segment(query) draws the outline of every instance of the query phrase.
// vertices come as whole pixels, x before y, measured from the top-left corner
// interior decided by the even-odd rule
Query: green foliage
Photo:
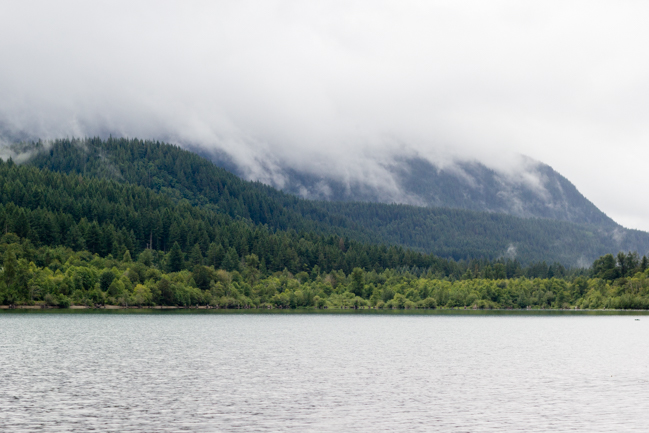
[[[227,271],[231,271],[240,270],[240,259],[235,249],[232,246],[228,251],[223,260],[222,264],[222,268]]]
[[[341,269],[348,273],[355,267],[371,270],[399,267],[424,269],[434,267],[438,273],[449,275],[458,271],[457,263],[428,254],[424,254],[398,247],[363,243],[331,234],[319,234],[315,231],[273,230],[246,220],[234,219],[220,212],[220,208],[208,204],[192,206],[188,201],[171,197],[169,189],[159,193],[144,187],[103,179],[63,174],[28,166],[19,166],[0,163],[0,180],[4,181],[0,193],[0,224],[9,232],[16,230],[36,246],[66,246],[76,251],[86,250],[103,258],[110,256],[122,258],[143,253],[142,260],[159,266],[164,257],[158,253],[174,249],[172,261],[167,253],[166,262],[176,271],[184,268],[186,251],[191,265],[203,263],[216,268],[223,267],[229,270],[239,270],[241,258],[253,254],[259,259],[259,269],[261,273],[280,271],[285,268],[296,274],[302,271],[310,272],[317,265],[320,272]],[[38,204],[29,198],[33,189],[43,193]],[[204,263],[203,251],[208,252]]]
[[[69,308],[71,304],[71,300],[66,296],[62,294],[61,293],[56,300],[56,305],[57,305],[61,308]]]
[[[196,243],[190,252],[189,256],[189,260],[192,265],[201,265],[203,262],[203,258],[201,249],[199,244],[197,243]]]
[[[200,265],[196,265],[194,269],[192,276],[195,283],[198,288],[204,291],[209,290],[211,285],[212,280],[214,280],[213,272],[208,268]]]
[[[592,271],[567,268],[559,262],[529,261],[535,257],[551,256],[561,249],[595,251],[603,245],[598,234],[570,224],[457,211],[354,203],[322,203],[300,200],[257,183],[245,182],[191,153],[160,143],[113,139],[77,141],[62,140],[37,155],[28,166],[0,162],[0,226],[5,230],[0,242],[2,269],[0,276],[0,303],[11,304],[40,302],[51,306],[88,305],[208,305],[221,308],[273,307],[282,308],[646,308],[648,259],[635,253],[606,254],[594,261]],[[498,256],[514,239],[525,264]],[[441,251],[449,259],[421,251]],[[568,256],[554,255],[562,262]]]
[[[3,273],[4,281],[7,286],[11,286],[16,278],[17,267],[18,265],[15,254],[11,248],[7,248],[4,255],[3,264]]]
[[[364,276],[364,271],[360,268],[354,268],[351,275],[351,283],[350,292],[357,296],[362,296],[363,294],[364,282],[363,284]]]
[[[641,260],[637,253],[633,252],[624,253],[620,251],[615,258],[612,254],[607,254],[595,260],[592,267],[593,273],[596,277],[611,281],[621,278],[632,276],[639,272],[644,272],[647,268],[647,259],[644,255]]]
[[[115,279],[115,276],[113,272],[109,270],[104,270],[100,275],[99,281],[101,290],[105,292],[108,291],[109,288]]]
[[[291,273],[287,268],[283,272],[260,273],[260,260],[253,253],[235,261],[240,269],[231,271],[196,264],[191,271],[184,269],[169,269],[167,274],[160,268],[173,263],[171,250],[165,260],[149,259],[135,262],[114,259],[112,255],[104,257],[85,251],[74,251],[67,247],[34,246],[29,240],[8,234],[0,240],[3,267],[0,276],[0,302],[6,304],[42,304],[64,308],[72,304],[94,306],[106,304],[128,306],[149,306],[153,305],[184,306],[207,305],[220,308],[362,308],[397,309],[470,308],[475,309],[508,308],[589,308],[649,309],[649,270],[641,271],[641,260],[616,261],[615,267],[627,266],[625,272],[619,271],[620,277],[612,280],[602,279],[597,273],[611,270],[598,264],[610,262],[610,258],[599,258],[590,274],[568,274],[561,277],[528,278],[524,276],[531,269],[512,267],[510,262],[492,262],[481,268],[477,263],[465,264],[460,276],[471,274],[470,278],[440,277],[433,268],[413,273],[411,269],[387,269],[369,272],[357,267],[346,273],[340,270]],[[502,269],[513,276],[495,279],[484,277],[491,269]],[[629,263],[638,265],[636,269],[630,269]]]
[[[182,270],[184,262],[183,255],[178,242],[174,242],[174,243],[167,257],[167,270],[170,272],[178,272]]]
[[[213,242],[222,246],[221,255],[208,253],[208,265],[219,266],[229,248],[234,247],[241,258],[249,253],[250,243],[234,237],[212,236],[210,227],[234,221],[245,221],[256,227],[264,227],[272,233],[296,232],[338,237],[340,250],[347,253],[350,243],[395,245],[455,260],[485,259],[493,260],[515,250],[517,259],[524,264],[543,261],[574,265],[585,257],[592,259],[619,249],[620,230],[624,233],[622,248],[649,252],[649,235],[643,232],[622,229],[592,206],[594,214],[584,218],[600,224],[591,225],[537,218],[524,219],[502,214],[443,208],[425,208],[410,206],[352,202],[318,202],[299,199],[257,182],[246,182],[203,158],[172,145],[149,141],[121,139],[58,140],[46,148],[41,142],[24,147],[35,155],[28,163],[51,172],[68,173],[74,181],[66,191],[84,188],[89,179],[110,179],[122,185],[131,185],[124,191],[109,181],[110,188],[96,187],[82,198],[94,196],[96,203],[74,203],[65,205],[76,222],[84,216],[90,225],[75,231],[76,224],[69,224],[61,241],[75,250],[87,249],[103,256],[128,249],[133,253],[149,248],[165,251],[176,241],[186,253],[198,242],[204,255]],[[41,203],[41,208],[50,210],[61,191],[52,194],[52,184],[21,179],[8,182],[12,202],[33,211]],[[255,252],[273,270],[288,268],[296,272],[303,270],[302,257],[294,257],[290,250],[278,256],[275,264],[265,253]],[[361,249],[353,249],[355,263],[345,270],[374,268],[373,257]],[[118,218],[111,218],[112,199],[123,197],[120,213],[128,213],[132,210],[141,215],[122,215]],[[28,216],[10,229],[23,237],[30,233]],[[218,218],[195,215],[199,211],[216,210]],[[37,230],[40,241],[52,245],[46,231]],[[141,200],[142,191],[156,195],[153,202]],[[104,231],[106,222],[121,232]],[[162,204],[161,200],[170,200],[177,205]],[[3,164],[11,172],[16,165]],[[316,260],[310,258],[308,264],[311,268]],[[329,268],[343,268],[334,262]]]
[[[150,249],[147,249],[140,253],[138,257],[138,261],[148,267],[152,266],[154,258],[154,257]]]

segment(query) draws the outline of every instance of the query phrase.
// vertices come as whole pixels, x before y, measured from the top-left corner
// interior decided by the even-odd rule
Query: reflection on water
[[[447,431],[451,432],[554,431],[647,431],[649,419],[649,316],[507,314],[503,315],[248,314],[0,314],[0,431],[9,431],[315,431]]]

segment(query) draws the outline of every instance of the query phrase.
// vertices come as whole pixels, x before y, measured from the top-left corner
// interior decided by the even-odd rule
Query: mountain
[[[572,183],[549,166],[526,157],[521,157],[518,170],[507,172],[494,170],[479,162],[473,161],[459,161],[439,167],[422,157],[408,157],[395,160],[383,165],[384,177],[383,181],[365,180],[358,176],[350,180],[342,180],[334,174],[319,175],[297,167],[280,165],[269,179],[281,179],[275,186],[288,193],[312,200],[347,201],[407,204],[426,207],[461,209],[508,214],[524,218],[543,218],[589,224],[611,229],[619,226],[578,191]],[[245,168],[237,166],[224,152],[204,156],[212,159],[216,164],[243,177],[246,172]]]
[[[73,260],[87,262],[102,258],[113,260],[148,255],[159,269],[181,270],[202,263],[215,269],[238,270],[243,262],[255,264],[264,275],[287,270],[292,273],[344,271],[347,275],[356,267],[377,271],[402,268],[423,270],[437,275],[461,277],[466,266],[428,254],[419,253],[396,246],[382,246],[375,243],[362,243],[336,236],[293,230],[269,230],[267,226],[253,223],[250,219],[232,218],[210,203],[192,203],[164,189],[160,192],[131,183],[85,174],[56,172],[0,159],[0,226],[3,230],[0,236],[0,260],[14,260],[9,257],[17,244],[23,260],[20,264],[26,274],[32,263],[39,267],[49,267],[50,276],[64,265],[85,266],[77,262],[67,263],[71,252],[82,253]],[[92,287],[97,276],[88,275],[85,285]],[[508,268],[521,270],[519,263],[509,263]],[[8,274],[13,283],[13,268]],[[0,283],[0,304],[3,287]],[[541,274],[549,271],[547,265]]]
[[[27,143],[9,149],[24,163],[0,160],[0,304],[54,306],[149,305],[186,306],[208,305],[220,308],[434,308],[438,306],[448,308],[648,308],[649,300],[637,292],[645,283],[649,260],[634,253],[597,257],[591,269],[567,269],[559,263],[533,262],[540,256],[571,264],[577,256],[587,266],[590,255],[600,251],[615,251],[616,244],[647,246],[647,232],[618,232],[616,237],[600,226],[466,210],[354,202],[308,201],[255,182],[247,182],[191,152],[163,143],[135,140],[91,139]]]
[[[606,221],[580,223],[533,217],[524,218],[495,212],[392,204],[306,200],[257,182],[246,181],[194,153],[166,143],[110,138],[112,139],[60,140],[49,143],[33,142],[14,148],[14,153],[19,154],[26,164],[42,170],[90,178],[107,179],[118,183],[135,185],[180,203],[210,211],[275,232],[298,233],[311,233],[318,236],[333,236],[366,245],[396,245],[419,252],[457,260],[513,258],[524,264],[545,261],[551,263],[557,261],[568,266],[587,266],[599,256],[620,251],[637,251],[642,254],[649,252],[649,233],[633,230],[628,230]],[[134,234],[138,248],[144,248],[149,240],[148,234],[151,230],[141,228]],[[355,263],[365,267],[372,267],[374,258],[359,253]],[[186,252],[194,244],[184,238],[181,248]],[[317,256],[305,260],[312,267],[318,260]],[[591,217],[596,221],[597,213],[593,211]]]

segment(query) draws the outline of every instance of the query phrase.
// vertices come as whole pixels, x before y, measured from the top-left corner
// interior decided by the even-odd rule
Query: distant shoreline
[[[522,315],[564,314],[568,315],[593,314],[616,315],[649,315],[649,310],[613,309],[493,309],[451,308],[417,309],[337,308],[320,309],[310,308],[284,309],[276,308],[255,308],[229,309],[200,306],[183,307],[175,306],[122,306],[108,305],[100,307],[72,306],[66,308],[38,305],[24,305],[16,306],[0,305],[0,313],[14,311],[35,312],[121,312],[202,312],[252,314],[262,314],[266,313],[275,314],[341,314],[369,314],[440,315],[501,315],[505,314]]]

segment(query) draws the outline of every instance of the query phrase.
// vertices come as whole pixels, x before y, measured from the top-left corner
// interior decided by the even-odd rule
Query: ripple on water
[[[305,315],[178,315],[0,314],[0,431],[204,431],[255,432],[288,431],[447,432],[647,431],[649,399],[649,326],[628,316],[475,316]]]

